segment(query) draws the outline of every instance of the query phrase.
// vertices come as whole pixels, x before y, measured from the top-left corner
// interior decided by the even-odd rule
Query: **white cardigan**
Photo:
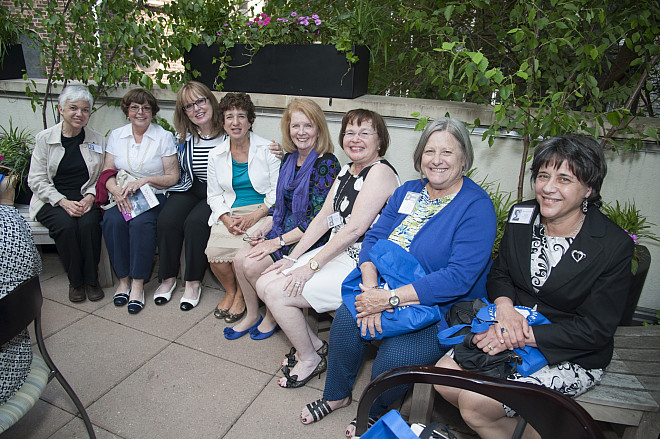
[[[221,223],[220,216],[226,213],[232,214],[231,207],[237,197],[232,186],[232,157],[230,151],[230,141],[228,137],[223,143],[210,151],[208,156],[207,195],[207,200],[212,212],[208,222],[209,226]],[[253,188],[259,193],[265,195],[264,203],[270,207],[275,203],[277,183],[281,161],[270,153],[269,147],[270,141],[250,132],[250,145],[248,155],[248,175]]]

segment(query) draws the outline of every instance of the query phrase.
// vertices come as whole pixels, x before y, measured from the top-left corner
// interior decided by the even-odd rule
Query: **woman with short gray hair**
[[[50,237],[54,239],[58,253],[66,269],[69,281],[69,301],[80,302],[87,298],[92,301],[101,300],[105,295],[98,282],[98,266],[101,248],[101,209],[94,205],[95,186],[104,164],[105,136],[87,127],[94,101],[92,95],[86,87],[74,85],[65,88],[59,96],[58,110],[62,118],[60,123],[37,134],[28,177],[28,184],[33,193],[30,205],[30,216],[48,228]]]

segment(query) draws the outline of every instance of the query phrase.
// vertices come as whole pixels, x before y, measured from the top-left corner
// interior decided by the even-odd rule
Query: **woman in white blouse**
[[[220,102],[219,109],[223,118],[223,127],[228,139],[209,153],[207,183],[208,203],[211,209],[209,221],[211,232],[206,252],[212,270],[226,291],[225,296],[219,304],[214,313],[218,318],[224,318],[227,323],[236,322],[244,316],[246,308],[240,288],[237,282],[233,265],[233,260],[237,252],[245,244],[244,239],[256,238],[253,231],[257,230],[259,223],[266,215],[270,207],[274,204],[280,165],[280,160],[269,151],[270,141],[252,133],[252,125],[256,117],[255,108],[248,94],[242,93],[227,93]],[[232,338],[233,334],[231,328],[225,328],[225,337]]]
[[[131,123],[112,131],[109,136],[107,145],[104,170],[118,170],[120,179],[125,184],[118,184],[116,177],[107,178],[106,187],[109,193],[113,195],[117,204],[105,212],[102,224],[103,233],[113,267],[119,279],[119,285],[114,296],[114,304],[119,307],[128,303],[128,313],[135,314],[140,312],[144,306],[144,280],[150,276],[156,245],[156,226],[158,215],[165,201],[164,190],[178,182],[179,170],[173,134],[152,123],[153,117],[159,111],[158,103],[151,93],[141,88],[132,90],[125,94],[120,103],[121,108]],[[125,216],[133,210],[129,198],[137,193],[143,185],[149,185],[153,189],[160,204],[130,219]],[[124,180],[125,173],[129,174]]]

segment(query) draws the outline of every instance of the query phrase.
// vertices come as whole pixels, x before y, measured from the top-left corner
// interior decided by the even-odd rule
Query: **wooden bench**
[[[15,205],[17,209],[30,226],[35,244],[39,246],[44,245],[55,244],[54,240],[49,235],[48,229],[39,222],[30,218],[28,205]],[[102,245],[100,259],[98,269],[98,277],[100,285],[103,288],[112,287],[114,283],[113,273],[104,239],[102,239]]]
[[[638,439],[657,438],[660,427],[659,403],[660,399],[660,325],[648,327],[619,327],[615,335],[615,346],[613,358],[604,375],[601,383],[575,399],[596,420],[623,425],[623,439]],[[409,422],[419,422],[427,424],[430,420],[436,393],[430,384],[415,384],[411,404]]]

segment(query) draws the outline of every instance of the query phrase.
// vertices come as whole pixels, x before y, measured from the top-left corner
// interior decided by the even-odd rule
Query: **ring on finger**
[[[507,328],[501,328],[501,332],[504,333],[508,332]]]
[[[494,350],[494,347],[489,344],[488,343],[487,347],[490,351]]]

